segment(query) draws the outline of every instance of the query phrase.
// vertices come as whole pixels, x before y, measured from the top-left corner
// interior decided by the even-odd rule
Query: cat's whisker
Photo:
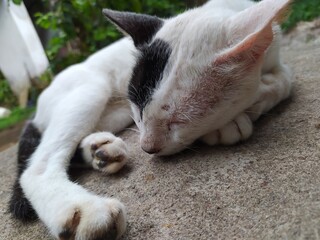
[[[195,150],[195,148],[189,147],[185,147],[185,149],[186,149],[199,154],[200,153],[202,152]]]
[[[263,113],[255,111],[245,111],[245,113],[251,113],[258,114],[262,116],[262,115],[267,116],[276,116],[276,114],[268,113],[270,112],[264,113]]]
[[[187,115],[186,113],[179,113],[182,115],[186,118],[189,122],[194,123],[194,119],[192,119],[192,117]]]
[[[140,133],[140,130],[138,129],[130,128],[126,128],[126,130],[134,131],[135,132]]]
[[[185,149],[190,150],[196,153],[200,153],[200,151],[195,150],[194,146],[193,148],[192,145],[188,145],[183,143],[183,142],[180,141],[179,144],[181,144],[184,148]]]
[[[134,85],[130,85],[130,89],[129,92],[133,94],[137,94],[138,92],[138,91]],[[131,91],[131,87],[132,89],[135,91]]]
[[[134,121],[134,118],[132,114],[130,114],[130,116]]]

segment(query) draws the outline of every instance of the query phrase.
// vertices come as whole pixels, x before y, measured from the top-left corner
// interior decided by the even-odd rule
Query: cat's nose
[[[163,134],[159,133],[155,133],[154,131],[150,131],[145,134],[143,134],[141,138],[140,145],[143,151],[150,154],[157,154],[163,149],[164,145],[164,140]]]
[[[161,150],[161,148],[157,147],[153,147],[141,146],[142,150],[149,154],[156,154],[160,152]]]

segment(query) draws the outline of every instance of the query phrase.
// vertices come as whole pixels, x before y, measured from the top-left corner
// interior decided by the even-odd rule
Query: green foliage
[[[122,36],[102,15],[102,9],[107,8],[125,11],[143,12],[144,13],[165,17],[173,15],[186,8],[182,1],[178,0],[111,0],[107,1],[103,0],[72,0],[68,1],[54,1],[50,12],[46,13],[35,13],[36,24],[43,28],[53,30],[54,34],[50,41],[46,50],[47,54],[52,65],[53,70],[55,74],[69,65],[81,61],[89,55],[114,41]],[[42,0],[44,4],[49,5],[49,0]]]
[[[17,104],[17,99],[16,97],[11,90],[9,85],[8,82],[3,79],[2,80],[0,75],[0,105],[6,107],[16,106]]]
[[[57,73],[69,65],[83,60],[89,55],[114,41],[122,36],[103,16],[101,12],[102,8],[107,8],[125,11],[131,11],[166,17],[174,15],[182,11],[187,7],[184,0],[111,0],[107,1],[103,0],[71,0],[69,1],[53,1],[50,12],[46,13],[35,13],[36,24],[43,28],[52,30],[54,33],[48,44],[46,51],[53,68],[53,72]],[[293,12],[288,19],[283,25],[284,30],[288,30],[294,26],[301,20],[310,20],[320,15],[320,7],[319,0],[310,0],[306,1],[300,0],[296,0],[293,5]],[[42,3],[49,6],[49,0],[42,0]],[[18,2],[20,0],[12,0]]]
[[[15,125],[18,123],[27,119],[35,112],[35,108],[33,106],[32,108],[28,108],[24,109],[18,108],[13,109],[11,115],[5,118],[0,119],[0,131],[4,129],[6,129]]]
[[[292,5],[292,10],[287,20],[282,26],[284,30],[289,30],[295,26],[298,22],[303,21],[310,21],[320,16],[320,1],[318,0],[295,0],[293,4]]]
[[[18,5],[20,5],[22,1],[23,0],[12,0],[12,2]]]
[[[311,21],[316,18],[320,16],[320,0],[293,0],[293,2],[291,5],[291,10],[289,13],[288,19],[282,24],[282,28],[284,31],[288,31],[297,25],[298,22],[303,21]],[[258,2],[262,0],[254,0],[254,1]]]
[[[0,71],[0,106],[8,108],[13,108],[18,105],[18,101],[17,97],[12,91],[8,82],[4,78]],[[31,86],[29,93],[29,99],[31,103],[35,103],[42,90],[46,88],[48,86],[52,79],[52,74],[50,70],[46,70],[42,75],[38,77],[37,81],[33,81],[37,83],[38,84]]]

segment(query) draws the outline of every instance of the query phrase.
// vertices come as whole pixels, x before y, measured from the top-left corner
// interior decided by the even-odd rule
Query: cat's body
[[[32,212],[29,202],[54,236],[61,239],[96,239],[104,237],[108,239],[122,235],[125,229],[125,215],[123,205],[117,200],[97,196],[69,181],[66,171],[73,154],[79,144],[86,163],[103,172],[110,173],[118,171],[126,162],[128,155],[125,143],[113,135],[133,123],[132,115],[141,133],[140,138],[141,146],[146,152],[167,155],[181,150],[199,138],[207,144],[232,144],[249,137],[252,132],[252,122],[283,99],[289,96],[291,85],[291,73],[281,62],[279,56],[279,33],[273,23],[283,12],[289,1],[280,0],[273,8],[272,0],[267,0],[251,8],[246,12],[240,12],[255,4],[250,1],[213,0],[202,7],[188,11],[176,17],[163,21],[156,18],[115,12],[107,10],[105,14],[122,29],[133,37],[133,41],[127,38],[121,40],[98,52],[82,63],[68,68],[58,75],[49,88],[45,90],[39,98],[36,116],[27,127],[20,143],[20,150],[24,148],[32,137],[32,128],[39,131],[35,138],[41,136],[41,142],[34,141],[32,146],[37,148],[31,157],[32,151],[25,154],[19,161],[22,166],[11,203],[11,211],[18,217],[23,218]],[[136,21],[136,26],[125,22],[126,17],[129,22]],[[136,27],[147,23],[143,28],[146,33]],[[253,20],[258,21],[257,26],[251,26]],[[265,19],[260,24],[258,18]],[[128,88],[130,101],[127,100]]]
[[[105,131],[116,132],[123,130],[124,126],[117,127],[117,124],[123,125],[117,121],[108,120],[117,114],[112,114],[113,110],[119,111],[123,110],[127,120],[124,120],[126,126],[132,123],[131,112],[129,104],[127,100],[127,90],[135,59],[134,55],[136,50],[132,41],[128,38],[124,38],[90,56],[87,60],[79,64],[73,65],[57,75],[51,85],[41,95],[38,102],[38,110],[33,121],[41,132],[45,131],[54,115],[57,108],[59,108],[58,104],[67,104],[65,99],[73,94],[72,92],[77,90],[86,92],[85,94],[93,95],[89,99],[99,96],[100,112],[103,107],[103,112],[98,113],[99,116],[95,123],[91,131]],[[75,93],[72,97],[75,104],[79,103],[84,100],[82,94]],[[84,124],[88,122],[90,116],[85,116]],[[91,87],[96,89],[93,91],[89,91]],[[116,109],[113,108],[113,105],[117,105]],[[61,117],[65,115],[60,113]]]

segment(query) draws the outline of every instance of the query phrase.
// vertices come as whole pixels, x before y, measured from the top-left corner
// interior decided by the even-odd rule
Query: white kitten
[[[18,153],[19,172],[11,202],[10,209],[15,216],[21,219],[34,218],[35,212],[48,227],[54,236],[61,239],[78,239],[117,238],[123,234],[126,226],[124,206],[118,200],[96,196],[78,185],[69,181],[66,171],[71,157],[79,144],[85,162],[106,173],[114,173],[124,165],[129,155],[124,142],[112,134],[121,130],[132,123],[131,114],[140,130],[141,147],[146,152],[161,155],[171,154],[180,151],[197,139],[201,139],[208,144],[232,144],[249,137],[252,132],[252,122],[283,99],[289,96],[291,85],[291,74],[287,67],[281,63],[279,56],[279,30],[275,23],[281,18],[291,0],[265,0],[257,4],[247,0],[236,1],[212,0],[202,7],[190,10],[176,17],[166,20],[151,16],[104,10],[105,15],[123,31],[131,36],[133,40],[123,39],[93,55],[83,63],[72,66],[59,74],[49,88],[44,91],[39,99],[36,117],[27,126],[21,139]]]

